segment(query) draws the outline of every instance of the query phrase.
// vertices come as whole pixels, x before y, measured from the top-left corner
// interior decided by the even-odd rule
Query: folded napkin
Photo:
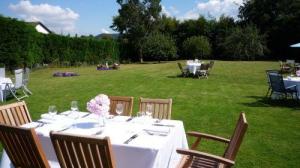
[[[145,131],[150,133],[162,135],[168,135],[170,131],[170,128],[166,127],[153,126],[149,126],[151,127],[144,128]]]
[[[32,123],[28,123],[21,126],[21,127],[26,128],[34,128],[38,127],[41,123],[37,122],[30,122]]]
[[[48,113],[44,114],[43,115],[42,113],[41,118],[39,121],[46,123],[53,123],[55,121],[61,120],[67,118],[65,116],[57,115],[46,114]]]
[[[56,123],[50,124],[46,124],[41,127],[36,128],[37,135],[38,134],[40,134],[45,136],[49,136],[50,131],[59,131],[72,127],[72,123],[68,122],[65,122],[61,123]]]

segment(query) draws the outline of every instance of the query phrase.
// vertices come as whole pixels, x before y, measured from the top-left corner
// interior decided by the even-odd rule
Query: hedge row
[[[37,65],[44,64],[67,65],[79,65],[84,63],[89,64],[97,64],[105,62],[114,62],[119,60],[119,47],[116,41],[108,39],[101,40],[87,37],[77,37],[63,36],[52,34],[45,35],[37,32],[33,26],[27,23],[13,19],[0,16],[0,63],[5,64],[6,68],[13,69],[17,67],[25,67],[23,66],[31,67]]]

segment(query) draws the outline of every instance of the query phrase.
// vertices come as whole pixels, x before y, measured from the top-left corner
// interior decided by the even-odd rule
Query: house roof
[[[52,33],[52,31],[48,29],[45,25],[38,21],[39,22],[26,22],[33,26],[41,25],[39,26],[41,26],[50,33]]]

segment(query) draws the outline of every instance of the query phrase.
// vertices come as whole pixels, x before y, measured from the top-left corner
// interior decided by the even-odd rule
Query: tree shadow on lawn
[[[290,99],[272,99],[268,97],[262,96],[247,96],[247,98],[251,98],[256,100],[253,102],[245,103],[241,103],[241,104],[252,107],[271,107],[269,106],[276,107],[282,107],[295,108],[295,110],[300,110],[300,100]]]

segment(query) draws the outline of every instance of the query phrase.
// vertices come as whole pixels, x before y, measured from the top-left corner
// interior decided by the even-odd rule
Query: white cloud
[[[244,0],[209,0],[206,2],[198,2],[195,8],[194,8],[187,12],[181,17],[179,18],[182,20],[191,19],[195,19],[199,17],[199,15],[202,15],[206,17],[212,17],[218,19],[223,13],[225,16],[229,16],[234,18],[237,19],[238,11],[239,6],[242,5],[243,1]]]
[[[175,15],[179,13],[179,10],[174,6],[170,6],[169,8],[171,12],[171,13],[175,14]]]
[[[76,28],[75,25],[76,20],[79,18],[79,14],[78,14],[69,8],[63,8],[59,6],[55,6],[47,4],[48,3],[43,3],[35,5],[33,3],[32,5],[30,1],[25,1],[21,0],[19,3],[15,4],[10,4],[8,8],[17,13],[20,17],[26,21],[39,21],[46,25],[50,30],[55,32],[58,33],[65,33],[63,34],[71,33],[75,33]]]
[[[171,6],[167,8],[163,5],[162,6],[162,12],[161,10],[162,14],[164,14],[169,17],[172,17],[178,14],[180,12],[175,8],[177,7]]]
[[[102,28],[101,31],[101,33],[108,34],[112,33],[108,30],[104,28]]]
[[[167,10],[165,6],[162,5],[162,12],[161,10],[162,14],[164,14],[169,17],[171,16],[171,13]]]

